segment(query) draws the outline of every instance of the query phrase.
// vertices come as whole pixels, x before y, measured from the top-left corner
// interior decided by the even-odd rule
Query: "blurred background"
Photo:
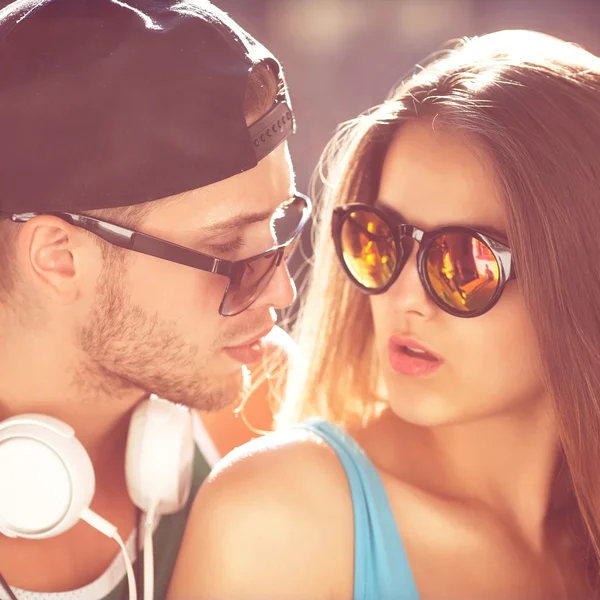
[[[338,124],[381,102],[395,83],[424,58],[451,40],[467,36],[479,35],[502,29],[531,29],[551,34],[579,44],[600,55],[600,0],[246,0],[212,0],[215,4],[227,12],[274,53],[283,64],[298,124],[297,134],[289,141],[296,169],[298,190],[305,191],[322,150]],[[304,259],[297,252],[292,260],[291,271],[297,271]],[[309,234],[303,240],[305,253],[310,253]],[[297,280],[301,284],[306,274],[297,273]],[[287,316],[293,323],[294,313]]]

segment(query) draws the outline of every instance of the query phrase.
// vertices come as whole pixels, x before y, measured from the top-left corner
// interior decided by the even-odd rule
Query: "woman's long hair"
[[[278,417],[281,425],[316,415],[343,423],[372,414],[378,398],[379,368],[373,345],[373,325],[368,299],[348,284],[338,265],[329,231],[333,206],[357,201],[371,203],[376,200],[384,155],[399,127],[406,121],[422,118],[433,120],[434,127],[463,132],[484,149],[494,166],[493,175],[502,194],[508,222],[508,234],[518,274],[518,284],[534,325],[548,389],[552,396],[558,420],[570,503],[561,501],[553,522],[561,515],[577,529],[579,557],[589,566],[591,586],[596,590],[600,539],[600,292],[600,59],[578,47],[538,32],[505,31],[463,41],[433,57],[397,87],[383,104],[341,127],[322,158],[320,174],[319,224],[315,240],[315,263],[306,302],[296,330],[303,360],[293,365],[289,374],[286,400]]]

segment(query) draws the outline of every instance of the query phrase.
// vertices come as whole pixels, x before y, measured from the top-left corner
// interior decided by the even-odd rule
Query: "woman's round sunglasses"
[[[476,229],[460,226],[450,226],[427,232],[402,222],[384,209],[361,203],[356,203],[334,208],[332,224],[332,233],[337,255],[346,274],[354,285],[367,294],[381,294],[390,288],[397,279],[411,253],[415,240],[419,245],[416,258],[419,277],[428,295],[435,304],[450,315],[466,318],[479,316],[490,310],[498,302],[507,281],[515,278],[514,270],[511,266],[511,251],[505,244]]]
[[[237,315],[247,309],[266,288],[278,266],[291,255],[301,232],[308,221],[311,213],[311,200],[306,196],[297,192],[293,198],[278,207],[271,218],[271,229],[276,245],[262,253],[242,260],[232,261],[215,257],[136,231],[88,216],[67,212],[44,212],[59,217],[74,226],[87,230],[108,242],[116,246],[229,278],[219,309],[219,314],[225,317]],[[42,213],[2,214],[15,222],[25,222]]]

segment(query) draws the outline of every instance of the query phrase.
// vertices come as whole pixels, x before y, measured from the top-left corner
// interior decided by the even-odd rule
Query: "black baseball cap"
[[[205,0],[17,0],[0,11],[0,212],[9,213],[88,210],[140,204],[208,185],[250,169],[291,134],[295,126],[282,68],[275,57],[223,12]],[[248,128],[243,108],[249,72],[260,63],[269,63],[279,79],[280,90],[274,108]]]

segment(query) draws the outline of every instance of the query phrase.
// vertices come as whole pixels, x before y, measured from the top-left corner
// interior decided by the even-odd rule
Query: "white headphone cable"
[[[132,564],[122,539],[113,525],[89,509],[85,509],[80,518],[85,521],[93,527],[108,537],[114,539],[120,546],[125,561],[129,590],[129,600],[137,600],[137,593],[134,574]],[[14,593],[0,573],[0,585],[8,594],[10,598],[16,600]]]
[[[144,522],[143,561],[144,583],[144,600],[153,600],[154,592],[154,569],[153,546],[153,529],[157,506],[156,504],[152,504],[145,516]]]
[[[117,531],[117,528],[99,515],[88,508],[82,512],[81,519],[85,521],[90,525],[108,537],[114,539],[119,545],[121,549],[125,563],[129,590],[129,600],[137,600],[137,592],[134,573],[132,564],[123,541]]]

